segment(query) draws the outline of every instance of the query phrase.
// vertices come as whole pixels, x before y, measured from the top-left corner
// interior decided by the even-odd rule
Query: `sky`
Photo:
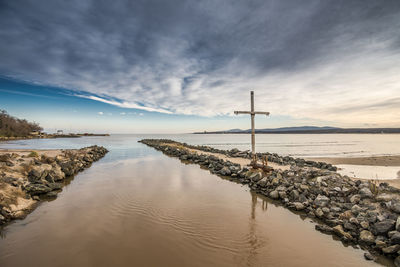
[[[233,110],[248,110],[250,90],[254,90],[256,111],[270,111],[271,117],[259,116],[255,119],[257,128],[268,128],[309,125],[347,127],[400,127],[400,0],[306,0],[250,0],[246,1],[152,0],[71,0],[67,1],[57,0],[0,0],[0,109],[5,109],[12,115],[38,122],[49,132],[57,130],[120,133],[180,133],[206,130],[210,131],[236,128],[249,129],[250,120],[247,115],[233,116]]]

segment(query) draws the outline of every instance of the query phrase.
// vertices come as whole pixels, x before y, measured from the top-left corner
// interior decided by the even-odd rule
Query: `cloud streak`
[[[135,103],[125,102],[127,101],[122,101],[108,100],[97,96],[89,95],[74,94],[74,96],[82,98],[84,98],[96,101],[101,102],[119,107],[123,108],[134,109],[138,109],[147,111],[152,112],[156,112],[168,114],[172,114],[172,112],[163,109],[148,107],[139,105]],[[125,114],[126,113],[122,114],[125,115]]]
[[[400,124],[400,108],[397,104],[400,87],[398,76],[400,72],[400,1],[353,1],[280,1],[276,0],[224,1],[134,1],[116,0],[111,4],[101,1],[78,0],[64,1],[41,1],[19,0],[0,3],[0,74],[16,78],[75,90],[77,96],[124,108],[130,108],[153,112],[208,116],[232,114],[234,109],[248,109],[249,89],[256,90],[256,106],[277,115],[333,121],[343,124],[377,123],[383,125]]]

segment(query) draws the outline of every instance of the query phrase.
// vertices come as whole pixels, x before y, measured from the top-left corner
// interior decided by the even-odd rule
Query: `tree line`
[[[43,129],[38,123],[32,122],[28,122],[27,120],[23,119],[19,119],[10,115],[4,110],[0,110],[0,136],[7,137],[24,137],[28,136],[31,132],[38,131],[42,131]]]

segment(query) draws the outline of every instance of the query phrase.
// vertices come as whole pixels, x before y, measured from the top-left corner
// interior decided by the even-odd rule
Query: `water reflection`
[[[341,243],[314,230],[314,226],[281,206],[269,205],[267,200],[253,192],[249,192],[248,188],[218,177],[196,165],[184,165],[177,159],[168,157],[131,139],[104,141],[110,145],[110,154],[80,174],[64,188],[55,201],[44,203],[24,220],[15,222],[5,228],[6,237],[0,240],[0,266],[170,266],[355,266],[372,264],[363,260],[362,251],[344,247]]]
[[[249,220],[249,245],[250,249],[247,257],[246,266],[255,266],[259,249],[265,244],[264,240],[258,236],[257,231],[257,227],[256,212],[257,206],[260,206],[262,212],[266,212],[268,206],[267,202],[263,199],[258,197],[255,192],[250,191],[251,197],[251,212]],[[259,205],[259,198],[261,201],[261,205]]]

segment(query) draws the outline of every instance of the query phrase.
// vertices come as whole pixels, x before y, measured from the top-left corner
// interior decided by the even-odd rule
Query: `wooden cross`
[[[267,116],[271,113],[268,112],[254,111],[254,93],[255,92],[251,91],[251,110],[249,111],[234,111],[235,116],[236,115],[241,114],[250,114],[251,116],[251,136],[252,154],[252,158],[253,162],[251,163],[256,163],[255,144],[255,115],[258,114],[262,114]]]

